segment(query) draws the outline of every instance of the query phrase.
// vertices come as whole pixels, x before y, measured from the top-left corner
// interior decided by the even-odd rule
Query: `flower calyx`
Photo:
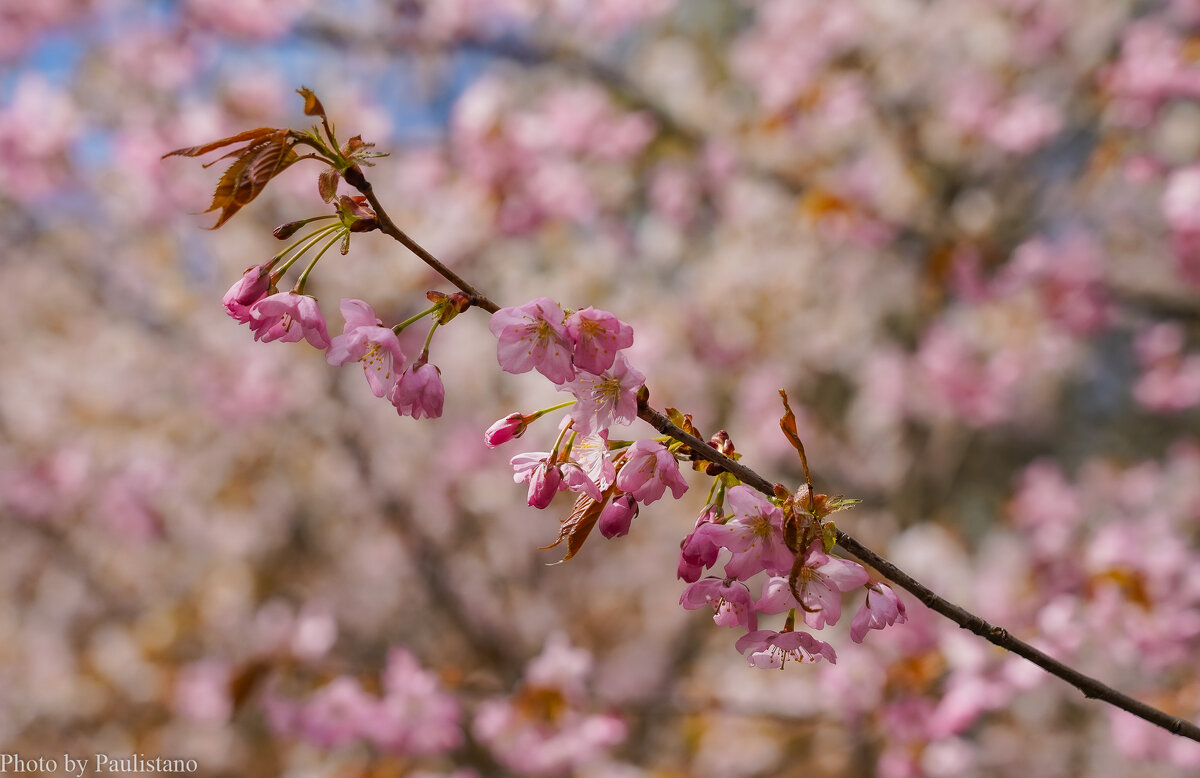
[[[377,229],[379,225],[375,212],[368,206],[366,198],[360,195],[352,196],[340,195],[335,206],[337,215],[344,227],[350,232],[367,232]]]
[[[426,298],[435,305],[434,316],[439,325],[447,324],[458,315],[466,311],[472,304],[471,297],[463,292],[455,292],[448,295],[438,291],[431,290],[426,292]]]

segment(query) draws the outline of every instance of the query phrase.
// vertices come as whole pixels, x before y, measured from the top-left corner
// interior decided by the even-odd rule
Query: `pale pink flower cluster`
[[[267,40],[277,39],[285,36],[296,21],[314,5],[313,0],[186,0],[186,10],[193,23],[210,27],[231,36]]]
[[[319,689],[307,699],[299,702],[287,699],[271,688],[263,701],[268,720],[276,733],[298,737],[322,747],[333,747],[353,742],[366,742],[386,752],[414,757],[436,756],[457,748],[462,742],[461,710],[455,698],[442,689],[435,676],[423,669],[405,648],[393,648],[381,678],[381,694],[367,692],[358,678],[339,676]]]
[[[36,3],[14,2],[10,1],[0,4],[0,18],[4,19],[0,27],[0,62],[8,62],[22,55],[39,42],[47,30],[83,15],[91,9],[92,0],[44,0]]]
[[[616,715],[589,712],[584,708],[586,683],[591,670],[591,656],[586,650],[572,648],[562,635],[549,638],[542,653],[527,665],[523,686],[510,698],[487,700],[478,706],[472,728],[475,738],[485,745],[505,767],[521,775],[551,775],[564,773],[595,761],[625,739],[627,727]]]
[[[950,123],[962,132],[985,141],[995,147],[1010,154],[1025,155],[1037,150],[1060,131],[1064,123],[1061,109],[1051,101],[1035,93],[1023,93],[1007,96],[986,77],[976,73],[957,74],[947,87],[947,95],[944,100],[946,116]]]
[[[1135,341],[1135,353],[1142,371],[1133,389],[1134,397],[1143,408],[1159,413],[1170,413],[1182,411],[1200,405],[1200,353],[1184,353],[1185,335],[1182,327],[1174,323],[1159,323],[1139,334]]]
[[[401,416],[437,418],[442,414],[445,392],[438,367],[427,362],[427,354],[423,353],[403,370],[399,370],[406,360],[395,330],[383,325],[372,307],[360,299],[343,299],[340,307],[345,323],[343,333],[330,339],[325,321],[315,298],[292,291],[270,294],[273,284],[270,265],[251,266],[224,296],[225,311],[238,322],[248,324],[257,340],[293,342],[305,339],[313,346],[326,351],[326,361],[333,366],[360,363],[372,391],[378,397],[386,397]]]
[[[69,159],[73,144],[80,138],[84,130],[84,119],[72,96],[39,74],[27,73],[19,77],[5,104],[0,106],[0,189],[8,196],[30,201],[36,201],[49,195],[69,182],[72,174]],[[1,27],[9,24],[6,17]]]
[[[1168,177],[1161,201],[1161,209],[1170,231],[1170,243],[1178,276],[1194,285],[1200,286],[1200,165],[1191,165],[1174,170]]]
[[[913,411],[935,417],[949,416],[975,427],[992,427],[1027,412],[1029,401],[1052,396],[1062,375],[1085,357],[1092,338],[1114,324],[1116,307],[1108,275],[1109,255],[1088,233],[1073,231],[1052,237],[1034,236],[1015,247],[1008,262],[989,278],[982,273],[979,255],[964,251],[952,267],[952,284],[962,304],[949,307],[938,319],[926,327],[913,360],[913,375],[919,388],[909,399]]]
[[[455,152],[461,169],[475,184],[499,197],[495,217],[496,229],[505,234],[526,234],[555,221],[594,225],[609,209],[610,194],[604,184],[606,170],[639,154],[650,143],[658,128],[647,112],[621,112],[604,91],[592,86],[576,86],[549,91],[535,106],[523,110],[509,105],[517,100],[513,92],[498,79],[482,79],[471,86],[456,107],[452,128]]]
[[[787,110],[815,85],[828,63],[854,46],[866,28],[857,4],[847,3],[832,4],[807,0],[769,0],[758,4],[755,22],[734,44],[731,54],[735,72],[752,87],[767,112],[773,113]],[[796,34],[803,32],[804,46],[796,45]]]
[[[1054,241],[1036,237],[1023,243],[1015,249],[1009,262],[991,283],[989,294],[998,297],[1014,296],[1030,292],[1036,294],[1040,310],[1053,322],[1060,325],[1072,335],[1083,336],[1098,332],[1111,322],[1113,305],[1106,279],[1102,250],[1087,233],[1075,232]]]
[[[1159,108],[1165,101],[1176,98],[1200,98],[1200,70],[1185,53],[1183,39],[1159,18],[1149,17],[1132,24],[1124,31],[1119,58],[1100,71],[1100,84],[1115,97],[1113,112],[1120,123],[1140,128],[1149,125],[1154,119]]]

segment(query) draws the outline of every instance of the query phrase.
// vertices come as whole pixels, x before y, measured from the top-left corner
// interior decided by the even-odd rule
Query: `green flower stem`
[[[562,403],[537,411],[527,416],[528,421],[531,422],[551,412],[571,406],[577,402],[575,399],[571,399]]]
[[[304,254],[325,236],[331,232],[341,228],[340,223],[320,228],[299,239],[277,254],[276,259],[282,258],[302,244],[305,244],[298,249],[295,254],[283,264],[277,272],[281,274],[286,271]]]
[[[569,459],[576,439],[578,435],[578,431],[572,429],[570,439],[569,437],[563,450],[562,459],[565,461]]]
[[[422,350],[418,359],[419,364],[424,364],[428,361],[429,349],[434,333],[439,326],[439,322],[435,321],[427,335]],[[435,308],[440,306],[434,305]]]
[[[394,332],[398,335],[408,326],[414,323],[424,317],[436,311],[441,305],[441,303],[437,303],[417,314],[399,323],[392,328]]]
[[[302,294],[309,275],[322,257],[333,245],[339,241],[346,230],[339,225],[335,225],[336,230],[332,238],[322,246],[320,250],[313,258],[298,279],[293,291],[298,294]]]
[[[558,462],[558,453],[565,437],[566,433],[570,430],[572,425],[569,422],[560,432],[548,458],[548,460],[551,464]]]

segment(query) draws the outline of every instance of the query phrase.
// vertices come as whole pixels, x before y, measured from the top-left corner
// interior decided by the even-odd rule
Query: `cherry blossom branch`
[[[469,297],[471,305],[481,308],[492,314],[499,310],[499,306],[482,293],[451,270],[398,227],[386,212],[374,192],[372,184],[360,175],[353,178],[347,176],[347,182],[356,187],[367,200],[375,212],[378,220],[379,230],[401,243],[437,273]]]
[[[929,608],[994,645],[1024,658],[1080,690],[1086,698],[1099,699],[1172,733],[1200,742],[1200,727],[1135,699],[1057,660],[971,612],[941,597],[907,573],[839,528],[836,533],[837,543],[846,551],[913,595]],[[722,454],[702,440],[686,432],[648,404],[644,392],[638,402],[638,416],[661,433],[688,446],[698,457],[717,464],[751,487],[769,496],[775,496],[775,485],[753,470]],[[346,179],[365,196],[376,213],[380,230],[399,242],[419,257],[436,272],[471,298],[472,304],[494,314],[500,307],[444,265],[397,226],[380,203],[370,183],[360,173]]]

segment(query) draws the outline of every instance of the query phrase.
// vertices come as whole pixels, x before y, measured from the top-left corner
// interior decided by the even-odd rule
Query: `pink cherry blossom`
[[[758,630],[749,632],[735,643],[736,650],[747,656],[750,666],[762,669],[782,668],[789,659],[801,663],[812,663],[823,659],[836,664],[836,654],[832,646],[804,632],[777,632],[773,630]]]
[[[714,543],[710,534],[706,532],[698,532],[699,528],[718,519],[720,515],[720,509],[715,505],[708,505],[698,518],[693,531],[681,543],[680,557],[677,568],[677,577],[690,583],[698,580],[703,570],[712,567],[719,555],[720,547]]]
[[[651,440],[636,441],[628,450],[626,463],[617,474],[615,481],[617,488],[632,495],[638,501],[648,505],[661,498],[669,485],[675,499],[679,499],[688,488],[680,473],[674,455],[662,444]]]
[[[869,575],[863,567],[856,562],[826,555],[819,541],[811,546],[806,555],[804,565],[799,572],[798,587],[804,609],[804,620],[812,629],[820,629],[827,625],[837,624],[841,613],[841,593],[866,585],[869,581]]]
[[[692,610],[708,605],[714,609],[714,622],[720,626],[734,627],[743,626],[752,631],[757,630],[757,614],[749,590],[744,583],[727,578],[707,577],[691,584],[685,589],[680,599],[680,603],[685,609]]]
[[[598,486],[581,466],[572,460],[560,464],[560,470],[562,474],[561,487],[576,493],[585,494],[598,502],[602,499],[602,494]]]
[[[602,430],[595,433],[581,437],[576,439],[571,448],[571,458],[579,464],[587,474],[601,489],[605,489],[612,484],[616,476],[615,464],[611,453],[608,447],[608,430]]]
[[[376,397],[383,397],[389,393],[399,379],[395,368],[405,360],[398,338],[393,330],[383,326],[370,305],[360,300],[343,299],[340,308],[346,323],[343,334],[333,338],[326,356],[329,365],[342,365],[352,361],[361,362],[368,382]]]
[[[696,534],[704,536],[713,544],[730,550],[734,556],[725,564],[725,575],[740,580],[745,580],[759,572],[765,570],[772,574],[786,573],[793,566],[794,556],[784,543],[782,528],[783,516],[782,511],[748,486],[738,484],[727,492],[726,501],[734,516],[724,524],[706,523],[696,529]]]
[[[575,428],[584,433],[590,433],[608,429],[614,423],[625,425],[631,424],[637,417],[637,392],[644,383],[645,377],[641,372],[631,366],[623,355],[618,354],[611,369],[599,375],[581,374],[569,383],[559,386],[559,391],[570,391],[578,400],[571,408],[570,415],[576,421]]]
[[[262,299],[252,305],[249,310],[249,325],[255,336],[255,340],[266,342],[277,340],[285,342],[296,342],[303,338],[316,348],[327,349],[330,343],[325,321],[314,298],[290,291],[275,294]]]
[[[868,631],[874,629],[881,630],[887,626],[907,621],[906,609],[903,603],[892,589],[885,584],[879,583],[869,587],[866,600],[851,622],[851,637],[854,642],[861,643]]]
[[[563,323],[566,314],[559,305],[548,298],[538,298],[525,305],[500,309],[489,320],[489,329],[498,339],[498,361],[503,370],[516,374],[523,373],[535,368],[555,384],[561,384],[573,379],[575,375],[571,356],[574,347]]]
[[[559,489],[562,479],[562,474],[558,465],[549,463],[550,452],[526,452],[513,457],[510,462],[514,469],[514,483],[529,483],[529,487],[527,500],[529,505],[542,510],[548,506]]]
[[[567,317],[565,324],[566,331],[575,345],[573,353],[573,364],[577,369],[599,376],[613,366],[619,349],[631,347],[633,340],[633,331],[631,326],[621,321],[611,313],[589,307],[573,313]]]
[[[484,436],[484,442],[491,449],[523,435],[527,427],[528,421],[522,413],[512,413],[490,426]]]
[[[256,265],[246,270],[244,274],[226,293],[223,298],[223,304],[226,311],[230,316],[240,323],[247,323],[250,319],[249,307],[266,297],[271,284],[270,273],[272,264]]]
[[[639,510],[636,502],[630,494],[622,494],[614,499],[607,505],[602,510],[598,520],[598,528],[605,538],[610,538],[628,535],[632,521],[637,515]]]
[[[439,418],[442,414],[445,393],[438,368],[432,364],[424,363],[409,368],[400,376],[388,396],[389,401],[394,405],[401,416],[410,416],[415,419],[425,418]]]

